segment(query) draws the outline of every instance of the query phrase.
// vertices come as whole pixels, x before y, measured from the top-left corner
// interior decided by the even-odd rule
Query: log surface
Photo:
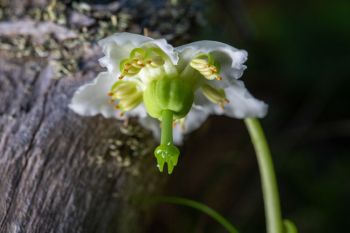
[[[139,211],[136,206],[129,205],[129,197],[143,193],[151,192],[157,184],[158,175],[152,156],[148,156],[154,143],[151,136],[135,125],[124,126],[122,122],[100,117],[85,118],[77,115],[67,107],[76,88],[96,76],[96,67],[87,68],[70,77],[56,79],[52,68],[47,61],[9,58],[3,54],[0,58],[0,152],[0,232],[6,233],[57,232],[67,233],[90,232],[136,232],[137,224],[127,224],[128,220],[137,221]]]
[[[178,45],[190,39],[195,25],[200,24],[201,14],[197,4],[171,4],[167,1],[102,1],[106,4],[89,4],[79,1],[29,0],[0,0],[0,233],[108,233],[112,232],[129,233],[142,232],[143,226],[152,215],[131,202],[145,195],[152,195],[163,186],[165,175],[159,173],[155,165],[153,150],[156,145],[152,135],[131,122],[127,127],[120,121],[100,117],[81,117],[72,112],[68,107],[72,95],[79,86],[93,79],[101,70],[97,60],[102,56],[101,51],[96,45],[97,41],[118,31],[127,31],[137,33],[146,33],[155,38],[163,37]]]

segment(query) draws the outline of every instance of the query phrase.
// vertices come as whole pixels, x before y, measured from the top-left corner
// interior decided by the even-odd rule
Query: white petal
[[[99,41],[99,44],[102,48],[103,52],[106,56],[102,57],[99,61],[102,66],[107,68],[110,73],[117,74],[119,71],[119,65],[122,60],[129,57],[130,53],[134,48],[138,48],[142,47],[146,48],[151,47],[158,47],[168,56],[170,60],[173,64],[177,64],[178,60],[178,55],[174,52],[174,48],[164,39],[159,39],[155,40],[149,37],[131,33],[124,32],[122,33],[116,33],[106,38]]]
[[[139,123],[145,128],[151,131],[154,137],[159,141],[160,141],[160,137],[161,133],[160,128],[160,122],[157,120],[148,116],[140,118],[139,119]]]
[[[99,41],[98,43],[102,48],[102,50],[105,56],[98,60],[102,66],[107,68],[109,72],[113,74],[117,74],[119,70],[119,65],[122,59],[128,58],[132,50],[137,47],[144,43],[152,40],[151,38],[136,34],[124,32],[122,33],[116,33],[110,36]]]
[[[202,107],[197,105],[193,105],[189,113],[186,115],[184,123],[183,129],[185,133],[189,133],[195,130],[201,126],[209,116],[209,111]]]
[[[126,112],[125,111],[125,116],[128,117],[136,117],[143,118],[148,116],[147,113],[146,109],[144,105],[145,104],[140,104],[140,105],[133,109]]]
[[[224,108],[218,105],[211,102],[204,97],[203,94],[198,91],[195,98],[195,103],[202,106],[207,109],[210,113],[218,115],[226,115],[230,117],[237,118],[241,119],[251,117],[257,117],[262,118],[267,114],[268,106],[264,102],[257,99],[252,96],[245,87],[242,81],[237,80],[225,89],[226,97],[230,102],[224,106]]]
[[[180,145],[184,142],[183,141],[184,134],[187,134],[199,128],[205,121],[208,117],[209,115],[209,111],[202,107],[201,106],[193,105],[193,106],[188,114],[184,120],[183,124],[176,124],[176,125],[173,130],[173,136],[174,144]]]
[[[224,83],[230,83],[232,79],[239,79],[242,75],[246,67],[244,63],[247,59],[248,53],[244,50],[240,50],[233,47],[229,45],[219,42],[213,41],[206,41],[200,41],[184,45],[176,48],[175,50],[179,52],[180,60],[179,69],[184,69],[185,65],[194,57],[201,53],[210,53],[214,58],[216,62],[220,63],[220,74],[222,77],[221,85]]]
[[[142,47],[147,47],[151,46],[153,47],[155,46],[161,49],[169,58],[171,62],[175,65],[178,63],[179,57],[174,48],[172,45],[168,44],[166,40],[164,39],[157,39],[153,40],[153,39],[150,41],[142,44]]]
[[[162,66],[154,68],[152,67],[146,67],[141,70],[135,77],[139,78],[143,84],[147,86],[151,81],[160,77],[164,77],[173,78],[178,76],[178,73],[176,67],[168,62],[169,63],[166,63]]]
[[[183,143],[184,138],[184,134],[185,134],[181,127],[181,126],[176,125],[173,129],[173,143],[176,145],[182,145]]]
[[[100,113],[107,118],[116,117],[114,118],[119,118],[119,115],[113,105],[109,103],[109,99],[108,94],[112,86],[116,80],[110,73],[106,72],[101,72],[92,82],[84,85],[79,88],[75,93],[69,106],[72,110],[81,115],[86,116],[92,116],[96,115]]]
[[[226,97],[229,99],[230,103],[225,106],[225,115],[232,117],[239,118],[257,117],[262,118],[267,114],[268,106],[264,102],[253,97],[248,91],[245,87],[243,82],[237,80],[235,85],[225,89]]]

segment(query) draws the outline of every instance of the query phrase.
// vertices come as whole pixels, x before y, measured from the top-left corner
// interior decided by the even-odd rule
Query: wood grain
[[[81,70],[70,77],[56,79],[50,60],[25,58],[19,59],[1,53],[0,58],[0,204],[0,232],[9,233],[60,232],[64,233],[93,232],[137,232],[142,215],[137,206],[130,204],[130,198],[143,194],[148,194],[154,191],[158,185],[160,176],[157,171],[151,153],[154,143],[152,137],[134,124],[127,126],[113,119],[105,119],[99,116],[86,118],[77,115],[68,108],[69,101],[77,87],[95,77],[98,69],[94,66],[83,66]],[[82,63],[88,64],[89,60]]]

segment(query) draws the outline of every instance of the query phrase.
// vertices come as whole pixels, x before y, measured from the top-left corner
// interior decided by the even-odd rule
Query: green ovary
[[[169,110],[173,112],[173,120],[180,119],[186,116],[192,106],[194,97],[192,85],[179,78],[162,78],[164,79],[155,80],[151,82],[145,91],[143,97],[146,109],[151,117],[161,120],[163,110]]]

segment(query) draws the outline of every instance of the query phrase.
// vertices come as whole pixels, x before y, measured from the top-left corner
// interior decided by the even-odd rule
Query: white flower
[[[214,41],[200,41],[174,48],[179,55],[180,59],[178,69],[180,73],[184,71],[192,59],[201,54],[211,54],[212,58],[221,65],[220,78],[222,79],[215,82],[198,77],[198,82],[203,82],[212,86],[218,89],[223,89],[225,93],[228,103],[222,106],[209,100],[200,89],[196,91],[193,107],[181,123],[175,125],[174,130],[174,140],[175,144],[182,144],[183,140],[183,135],[199,128],[209,115],[224,115],[235,118],[241,119],[249,117],[264,117],[267,112],[267,105],[263,102],[253,97],[245,87],[243,82],[239,80],[246,68],[244,63],[247,59],[247,52],[243,50],[239,50],[226,44]],[[158,120],[146,118],[139,120],[143,126],[151,130],[156,137],[160,138],[160,130]],[[202,76],[199,72],[195,75]]]
[[[132,50],[136,48],[158,48],[169,57],[169,60],[164,67],[158,68],[159,69],[149,68],[143,69],[139,75],[142,77],[151,77],[156,76],[160,69],[165,69],[167,73],[175,72],[176,76],[176,70],[171,70],[167,67],[169,63],[177,64],[178,60],[178,54],[175,52],[173,47],[167,43],[165,39],[161,39],[155,40],[151,38],[131,33],[117,33],[98,42],[104,52],[105,56],[99,59],[101,66],[106,67],[108,71],[100,73],[95,80],[80,87],[75,93],[69,107],[77,113],[83,116],[92,116],[100,114],[107,118],[115,118],[122,119],[129,116],[147,117],[146,111],[142,103],[132,110],[125,112],[125,116],[118,113],[120,113],[110,101],[110,97],[107,95],[111,90],[111,88],[121,74],[120,67],[120,62],[129,56]],[[143,89],[146,87],[141,85],[140,88]]]
[[[247,59],[247,52],[219,42],[211,41],[200,41],[174,48],[163,39],[157,40],[147,37],[129,33],[117,33],[98,42],[106,56],[99,60],[101,65],[107,68],[106,72],[100,73],[94,81],[84,85],[77,90],[69,107],[80,115],[89,116],[101,114],[105,117],[114,117],[119,119],[134,116],[138,116],[140,122],[145,128],[150,129],[157,138],[162,137],[162,146],[173,141],[177,144],[182,143],[184,133],[188,133],[198,128],[211,114],[224,115],[235,118],[264,117],[267,112],[267,105],[263,102],[254,98],[247,90],[240,78],[247,67],[243,64]],[[171,172],[178,159],[165,153],[163,147],[161,152],[156,152],[159,168],[163,170],[164,160],[168,165],[168,171]],[[173,138],[162,131],[172,130],[163,125],[161,135],[159,121],[168,124],[175,123]],[[172,153],[177,153],[175,149],[171,148]],[[171,157],[171,161],[166,159]]]

